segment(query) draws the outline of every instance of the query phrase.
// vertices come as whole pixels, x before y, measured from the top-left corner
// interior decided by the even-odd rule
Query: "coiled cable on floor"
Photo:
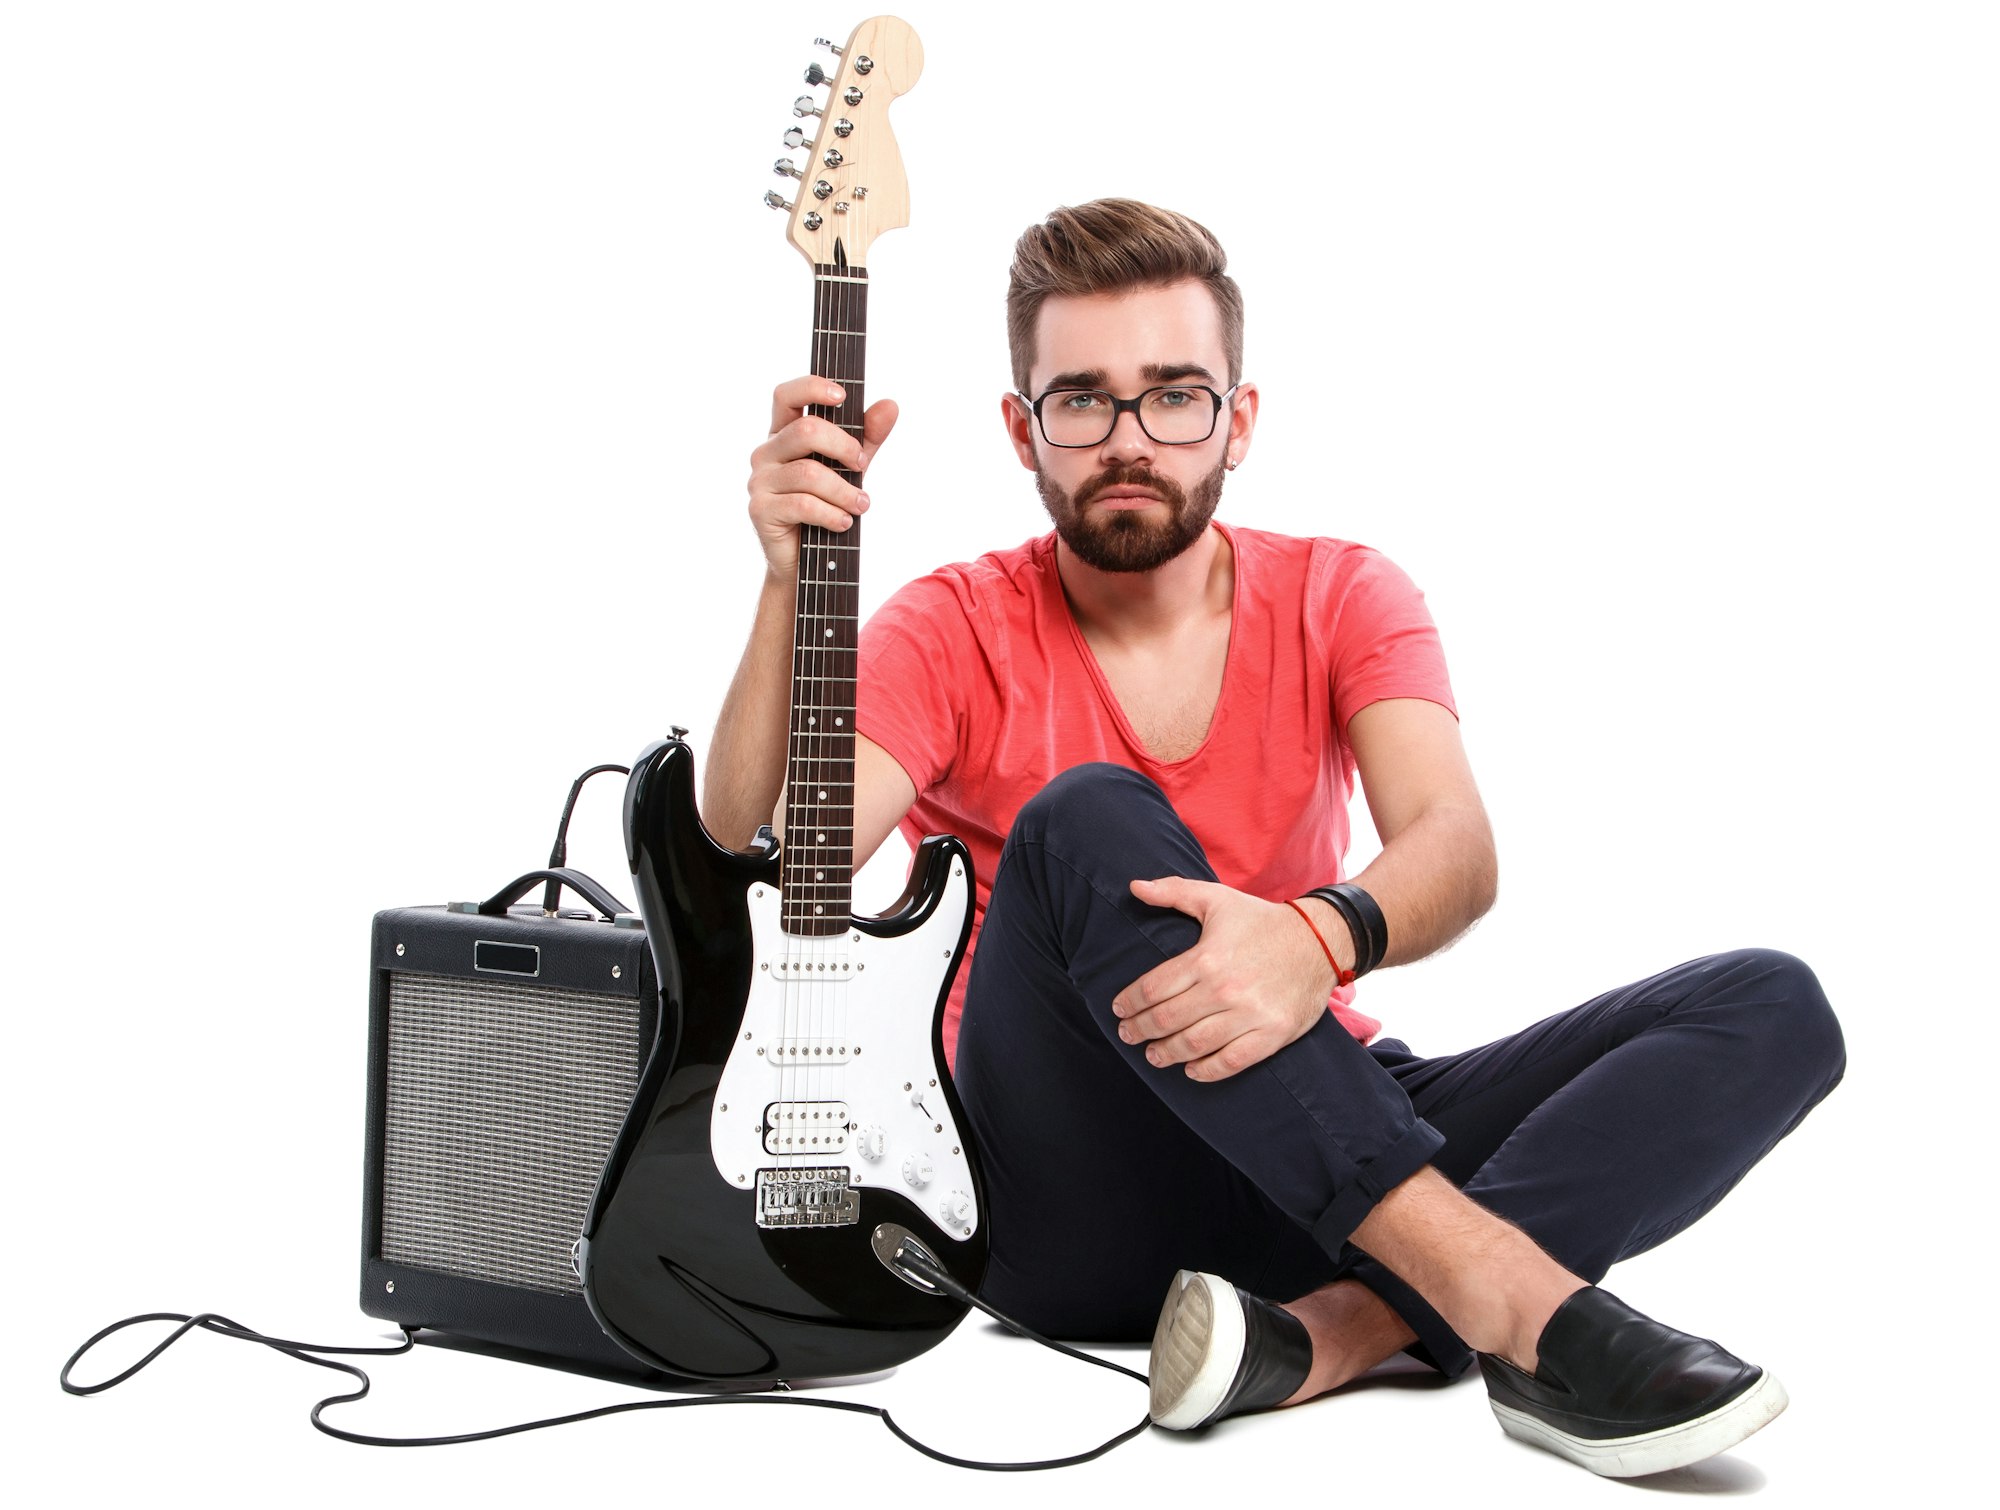
[[[855,1402],[790,1394],[722,1394],[626,1402],[474,1432],[432,1437],[388,1437],[348,1431],[323,1419],[330,1407],[358,1401],[370,1394],[370,1376],[356,1364],[339,1360],[354,1355],[393,1356],[409,1352],[415,1344],[415,1330],[405,1327],[401,1344],[372,1347],[332,1346],[267,1336],[216,1313],[188,1314],[157,1312],[126,1318],[99,1331],[80,1346],[63,1365],[59,1379],[64,1392],[82,1397],[97,1394],[130,1380],[188,1334],[199,1329],[233,1340],[260,1344],[302,1362],[348,1374],[358,1382],[358,1389],[320,1399],[310,1410],[311,1425],[326,1435],[362,1446],[415,1447],[465,1444],[632,1412],[712,1405],[805,1406],[876,1416],[901,1441],[932,1459],[957,1467],[990,1471],[1029,1471],[1067,1467],[1093,1460],[1139,1434],[1151,1424],[1150,1416],[1094,1448],[1069,1456],[1041,1461],[995,1462],[961,1458],[931,1447],[905,1431],[885,1408]],[[107,1380],[80,1385],[71,1378],[76,1365],[98,1344],[126,1328],[151,1322],[175,1322],[175,1329],[135,1363]],[[906,1264],[923,1278],[965,1300],[1018,1334],[1057,1351],[1147,1383],[1145,1374],[1041,1337],[972,1296],[939,1268],[911,1255]]]

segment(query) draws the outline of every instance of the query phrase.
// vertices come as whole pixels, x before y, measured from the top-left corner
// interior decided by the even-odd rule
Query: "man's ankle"
[[[1282,1306],[1305,1325],[1313,1344],[1313,1364],[1304,1385],[1282,1404],[1295,1405],[1348,1383],[1415,1342],[1415,1333],[1376,1293],[1355,1279],[1342,1279]]]
[[[1428,1167],[1396,1186],[1356,1230],[1353,1240],[1420,1293],[1471,1349],[1503,1358],[1532,1373],[1541,1331],[1562,1301],[1587,1283],[1565,1269],[1525,1232],[1466,1197]]]

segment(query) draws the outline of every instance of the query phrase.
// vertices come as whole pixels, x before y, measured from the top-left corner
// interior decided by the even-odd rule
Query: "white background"
[[[1311,1494],[1567,1504],[1619,1492],[1499,1437],[1478,1388],[1367,1388],[1189,1442],[1152,1434],[1093,1467],[1027,1482],[937,1469],[861,1418],[736,1410],[631,1418],[450,1452],[376,1454],[316,1437],[302,1413],[330,1376],[204,1337],[113,1395],[72,1401],[54,1388],[61,1357],[97,1325],[138,1310],[213,1308],[286,1335],[366,1342],[382,1330],[356,1311],[368,918],[379,907],[476,896],[543,858],[566,781],[682,723],[705,748],[759,579],[741,487],[774,382],[804,365],[810,282],[762,195],[815,34],[842,35],[860,16],[778,2],[697,17],[670,5],[12,5],[0,30],[0,452],[5,498],[10,1198],[5,1379],[23,1473],[86,1505],[175,1485],[220,1504],[658,1499],[798,1488],[927,1502],[1182,1492],[1190,1504],[1290,1481]],[[1852,1063],[1846,1086],[1701,1226],[1613,1277],[1627,1299],[1775,1367],[1795,1397],[1784,1421],[1676,1486],[1814,1504],[1941,1477],[1967,1455],[1990,1263],[1966,1213],[1984,1203],[1993,994],[1981,965],[1993,826],[1982,719],[1993,677],[1986,578],[1996,486],[1996,29],[1986,6],[1825,4],[973,7],[909,0],[928,70],[895,111],[915,219],[875,248],[871,393],[903,401],[903,427],[871,476],[867,606],[919,571],[1037,534],[1045,521],[994,420],[1007,375],[1000,306],[1012,237],[1054,205],[1117,192],[1182,208],[1218,231],[1248,297],[1248,371],[1265,389],[1264,425],[1222,505],[1227,520],[1378,545],[1428,590],[1504,862],[1499,906],[1454,952],[1370,982],[1362,1003],[1422,1051],[1463,1047],[1687,955],[1754,942],[1803,954],[1845,1016]],[[1072,1451],[1141,1413],[1140,1391],[971,1326],[888,1381],[850,1387],[949,1449],[1006,1456]],[[434,1352],[385,1364],[353,1424],[385,1431],[457,1431],[622,1397],[612,1386]],[[580,807],[571,858],[624,892],[613,780]],[[895,855],[863,878],[876,906],[900,887]]]

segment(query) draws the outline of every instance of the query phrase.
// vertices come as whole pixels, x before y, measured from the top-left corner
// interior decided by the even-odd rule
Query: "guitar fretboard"
[[[797,589],[784,848],[781,863],[781,927],[793,935],[828,936],[844,931],[852,902],[855,689],[861,520],[857,517],[845,532],[802,525]],[[842,404],[809,409],[859,437],[865,410],[866,270],[839,264],[816,264],[812,373],[840,382],[845,391]],[[818,459],[858,486],[860,476],[822,456]]]

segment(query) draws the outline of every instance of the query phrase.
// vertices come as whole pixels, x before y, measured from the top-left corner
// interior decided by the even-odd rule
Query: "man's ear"
[[[1033,439],[1033,419],[1026,402],[1016,393],[1009,392],[1001,396],[1002,416],[1009,440],[1024,468],[1034,470],[1036,466]]]
[[[1232,469],[1242,464],[1248,453],[1257,418],[1260,395],[1254,383],[1240,382],[1233,398],[1228,429],[1228,441],[1225,454],[1228,466]]]

